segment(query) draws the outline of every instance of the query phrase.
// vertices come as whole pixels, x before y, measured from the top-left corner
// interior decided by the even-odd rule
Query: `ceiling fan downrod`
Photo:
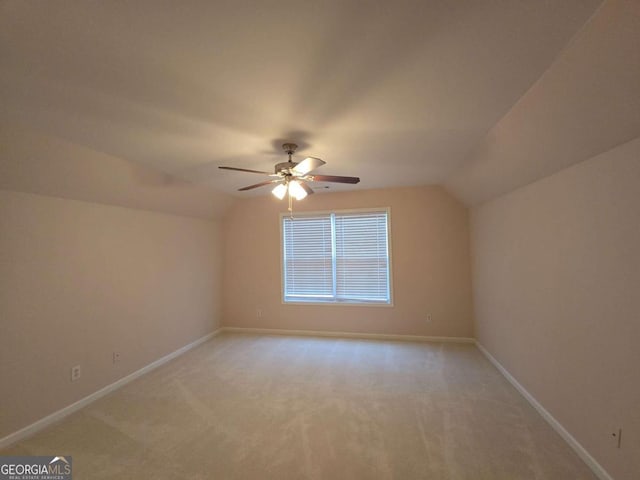
[[[282,146],[283,150],[288,154],[288,161],[289,165],[294,163],[292,160],[292,155],[294,154],[298,147],[298,145],[294,143],[284,143]]]
[[[282,146],[283,150],[288,154],[288,162],[291,166],[292,169],[294,163],[292,160],[292,156],[297,149],[298,145],[294,143],[284,143]],[[292,195],[288,192],[288,210],[290,214],[291,218],[293,218],[293,199]],[[289,181],[291,177],[290,170],[289,173],[285,175],[285,184],[288,188]]]

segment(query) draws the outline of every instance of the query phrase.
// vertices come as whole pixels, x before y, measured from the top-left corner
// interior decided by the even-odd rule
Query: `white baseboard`
[[[220,328],[168,354],[138,370],[95,392],[27,426],[0,439],[0,449],[5,448],[34,434],[52,424],[71,414],[113,391],[168,362],[207,341],[216,335],[220,333]]]
[[[378,340],[406,341],[421,342],[436,342],[459,343],[471,344],[475,343],[475,339],[467,337],[420,336],[412,335],[387,334],[365,333],[325,331],[275,329],[239,327],[221,327],[222,332],[239,333],[246,333],[274,335],[307,336],[341,338],[369,339]]]
[[[600,480],[613,480],[613,478],[563,426],[560,422],[553,417],[497,360],[485,349],[485,347],[476,340],[476,345],[483,354],[533,407],[547,422],[569,445],[594,473]]]

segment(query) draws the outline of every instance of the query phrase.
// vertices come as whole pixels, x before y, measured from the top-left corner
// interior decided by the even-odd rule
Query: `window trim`
[[[281,292],[280,299],[282,305],[291,306],[337,306],[360,307],[381,307],[385,308],[394,307],[393,273],[392,256],[392,246],[391,207],[377,207],[353,209],[328,210],[316,211],[305,211],[299,212],[301,216],[318,216],[336,214],[369,213],[386,212],[387,216],[387,239],[388,253],[389,303],[375,302],[343,302],[327,301],[309,302],[303,301],[297,302],[285,301],[284,241],[283,219],[287,217],[291,217],[291,214],[283,212],[278,215],[278,227],[280,234],[280,242],[279,246],[280,254],[280,264]],[[333,271],[335,276],[335,265]]]

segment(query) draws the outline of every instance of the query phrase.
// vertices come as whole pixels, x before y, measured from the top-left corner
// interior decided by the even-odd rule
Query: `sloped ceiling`
[[[640,1],[607,1],[576,36],[539,80],[495,126],[474,149],[460,169],[446,181],[446,188],[468,204],[478,204],[544,177],[640,136]]]
[[[330,185],[333,190],[442,183],[471,204],[547,170],[534,168],[532,173],[502,175],[502,168],[481,157],[499,127],[521,109],[534,109],[538,101],[558,108],[541,120],[550,131],[572,125],[570,118],[585,111],[584,101],[632,122],[622,128],[625,138],[635,130],[633,113],[620,114],[619,99],[598,98],[598,89],[624,83],[627,95],[637,74],[637,55],[627,46],[611,61],[608,50],[634,39],[638,25],[628,18],[622,33],[615,35],[621,15],[637,15],[633,2],[607,2],[602,8],[600,0],[558,0],[542,2],[428,0],[389,2],[334,1],[320,2],[164,2],[139,0],[134,2],[7,1],[0,4],[0,123],[42,138],[57,138],[66,145],[191,182],[219,193],[215,203],[225,205],[225,194],[238,195],[237,188],[262,180],[260,176],[217,170],[219,164],[267,171],[283,159],[279,145],[286,139],[301,144],[300,156],[312,154],[327,161],[321,173],[361,176],[358,186]],[[45,148],[39,154],[23,155],[19,174],[12,174],[17,158],[2,154],[3,188],[26,188],[14,179],[40,175]],[[76,179],[58,182],[54,190],[70,189],[63,184],[90,182],[90,177],[71,166],[51,170]],[[579,87],[602,66],[617,72],[609,78],[598,76],[589,88]],[[554,77],[560,83],[546,93],[532,96],[542,82]],[[569,157],[576,159],[599,148],[589,144]],[[567,155],[550,156],[554,168],[562,167]],[[601,144],[616,143],[615,135],[602,135]],[[528,170],[531,159],[523,156],[521,169]],[[578,61],[564,58],[575,48]],[[592,37],[583,30],[598,24]],[[619,65],[636,62],[624,73]],[[64,163],[64,154],[50,160]],[[8,143],[17,136],[4,135]]]
[[[204,186],[191,183],[142,164],[116,157],[71,143],[60,138],[9,125],[0,125],[0,189],[12,190],[71,199],[208,219],[220,218],[233,201],[233,197]]]

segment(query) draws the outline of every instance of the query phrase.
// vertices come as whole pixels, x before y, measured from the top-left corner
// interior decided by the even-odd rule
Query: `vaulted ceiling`
[[[227,194],[238,195],[237,188],[260,181],[260,177],[217,169],[220,164],[266,171],[285,158],[279,147],[286,139],[300,144],[300,155],[315,155],[327,161],[321,173],[359,176],[363,180],[357,186],[331,185],[332,190],[443,183],[468,204],[477,204],[640,134],[640,57],[640,13],[637,1],[557,0],[543,2],[422,0],[410,1],[243,2],[223,1],[47,2],[10,0],[0,4],[0,85],[2,140],[0,187],[39,191],[50,182],[48,189],[91,200],[90,183],[127,163],[136,173],[112,188],[154,187],[170,189],[183,180],[197,184],[194,202],[206,191],[217,192],[208,199],[223,206]],[[216,215],[216,209],[204,209],[198,216]],[[49,159],[46,152],[53,142],[58,146]]]

